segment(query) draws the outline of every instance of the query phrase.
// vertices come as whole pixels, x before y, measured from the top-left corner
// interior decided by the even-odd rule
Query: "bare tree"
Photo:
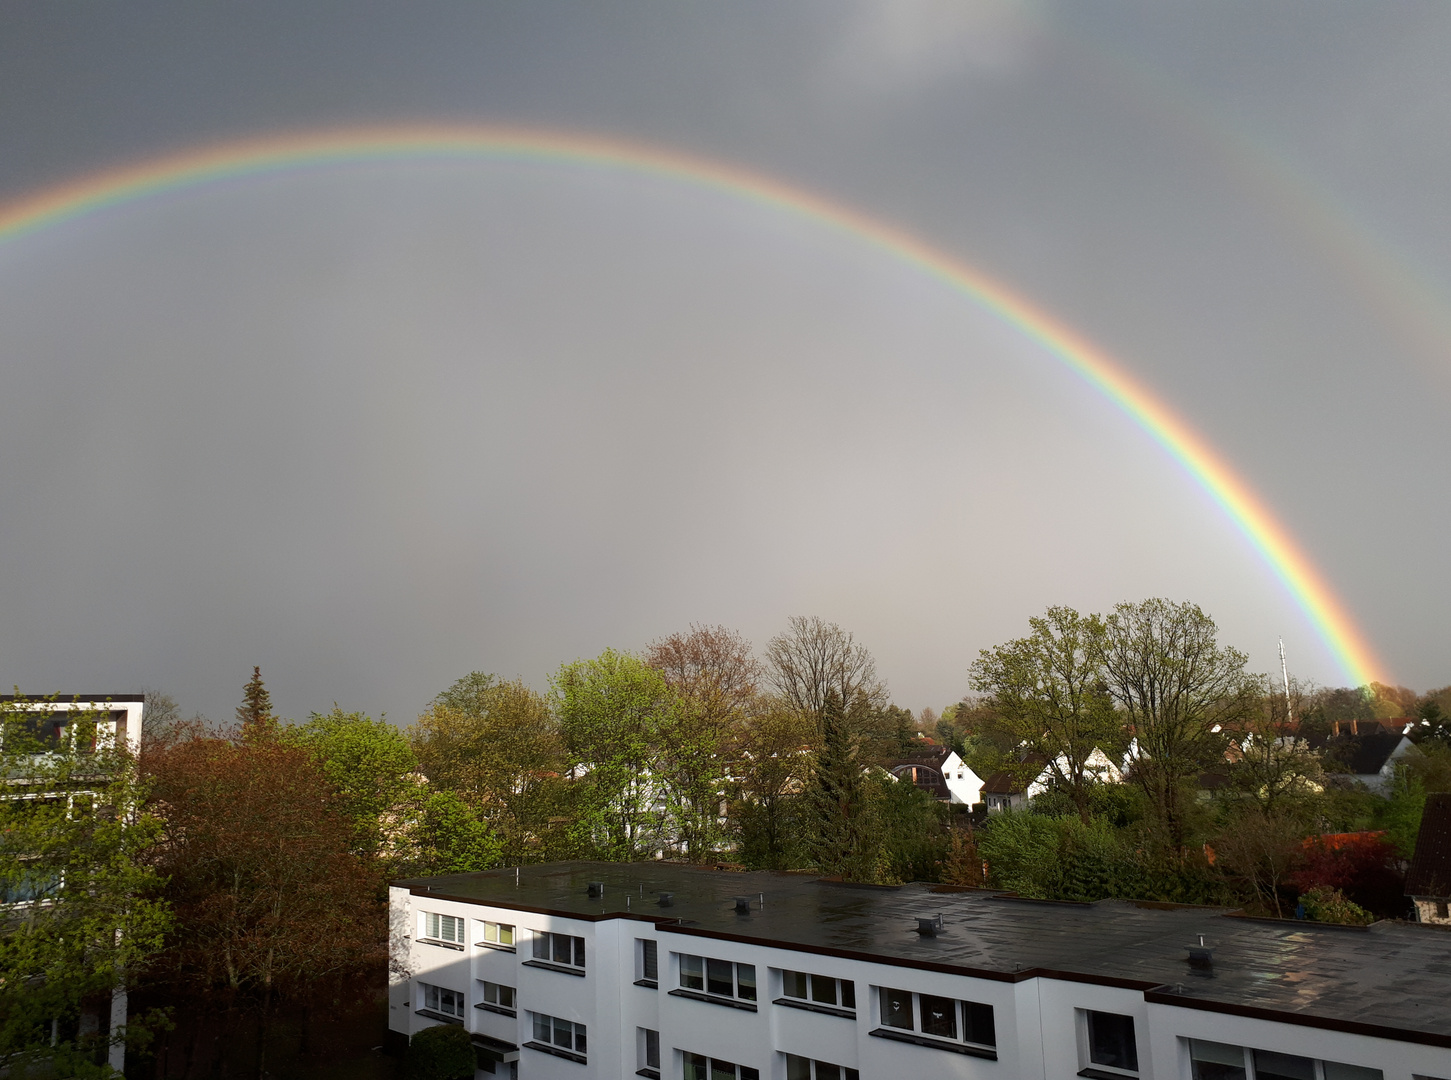
[[[758,694],[761,668],[748,641],[737,632],[722,626],[691,626],[687,634],[676,633],[651,644],[643,653],[645,662],[659,671],[677,694],[690,700],[699,714],[710,721],[725,722],[739,715]]]
[[[770,680],[780,695],[797,709],[821,721],[829,695],[833,694],[850,709],[859,701],[880,711],[886,705],[886,687],[877,677],[874,661],[869,651],[839,626],[816,617],[793,616],[788,621],[788,629],[771,640],[767,648]]]
[[[1164,835],[1177,850],[1186,841],[1185,790],[1191,779],[1222,759],[1229,729],[1241,723],[1254,710],[1258,697],[1253,680],[1245,673],[1246,657],[1235,649],[1218,645],[1216,623],[1195,604],[1152,599],[1136,603],[1121,603],[1103,620],[1102,657],[1107,686],[1133,732],[1130,778],[1144,790]]]

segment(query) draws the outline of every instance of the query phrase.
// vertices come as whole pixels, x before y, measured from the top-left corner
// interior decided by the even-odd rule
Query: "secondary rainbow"
[[[586,134],[527,128],[412,125],[400,128],[356,128],[277,135],[227,142],[92,174],[48,188],[0,208],[0,242],[6,242],[112,207],[184,188],[283,171],[394,160],[521,160],[563,163],[646,173],[717,190],[776,210],[794,213],[848,234],[934,276],[1034,340],[1122,410],[1181,465],[1238,527],[1305,613],[1352,685],[1367,684],[1385,670],[1339,599],[1299,545],[1240,477],[1180,418],[1099,348],[1037,307],[971,265],[934,248],[909,233],[816,194],[740,168],[644,144]]]

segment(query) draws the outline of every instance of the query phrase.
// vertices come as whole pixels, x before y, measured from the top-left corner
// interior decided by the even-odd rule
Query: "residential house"
[[[1375,794],[1388,795],[1396,766],[1409,754],[1417,753],[1413,743],[1404,733],[1399,721],[1387,726],[1376,722],[1364,721],[1338,725],[1330,734],[1312,735],[1306,740],[1310,748],[1320,752],[1329,772],[1333,775],[1338,772],[1348,780],[1360,783]]]
[[[983,782],[952,748],[929,744],[887,764],[888,771],[900,780],[906,780],[927,791],[940,801],[960,805],[973,806],[981,802]]]

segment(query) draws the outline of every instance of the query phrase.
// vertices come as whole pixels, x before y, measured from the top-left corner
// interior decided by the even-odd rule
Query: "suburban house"
[[[1308,737],[1307,742],[1311,749],[1319,751],[1329,771],[1334,771],[1338,765],[1347,779],[1360,783],[1376,794],[1387,795],[1397,764],[1408,754],[1417,752],[1412,742],[1403,732],[1399,723],[1387,726],[1366,721],[1352,724],[1339,725],[1330,734]]]
[[[1451,926],[1451,794],[1439,793],[1427,796],[1411,866],[1406,878],[1405,893],[1413,901],[1417,922]]]
[[[1016,810],[1025,807],[1031,799],[1051,789],[1055,766],[1061,772],[1067,772],[1067,758],[1059,756],[1052,765],[1042,755],[1033,755],[1024,759],[1023,764],[1028,767],[1029,773],[1003,771],[991,774],[982,784],[982,797],[989,811]],[[1094,782],[1118,784],[1123,782],[1123,771],[1101,748],[1095,747],[1085,760],[1085,770]],[[1036,776],[1031,775],[1030,767],[1035,764],[1042,766]]]
[[[900,780],[906,780],[927,791],[940,801],[972,807],[982,801],[982,779],[949,747],[927,745],[887,764],[888,771]]]
[[[393,970],[388,1009],[390,1041],[395,1047],[434,1024],[458,1025],[471,1035],[480,1077],[727,1080],[874,1080],[885,1077],[1002,1080],[1230,1080],[1403,1080],[1451,1076],[1451,995],[1437,992],[1451,966],[1451,934],[1409,923],[1379,923],[1366,930],[1241,918],[1224,909],[1107,900],[1091,904],[1047,903],[981,890],[932,885],[856,886],[795,874],[745,873],[682,865],[573,862],[395,882],[389,893]]]
[[[57,743],[66,738],[72,720],[83,715],[96,720],[96,738],[138,754],[140,749],[144,708],[144,695],[60,695],[45,697],[0,695],[0,707],[25,713],[25,722],[43,742]],[[128,1016],[128,994],[122,985],[112,992],[109,1004],[103,998],[95,1008],[82,1008],[81,1027],[114,1032],[126,1024]],[[22,885],[0,895],[0,907],[15,913],[30,905],[42,905],[54,902],[46,890]],[[31,790],[22,795],[15,794],[0,794],[0,798],[52,798],[56,793],[71,797],[81,793],[71,788],[63,793]],[[124,1066],[124,1045],[118,1042],[110,1047],[108,1061],[119,1072]]]

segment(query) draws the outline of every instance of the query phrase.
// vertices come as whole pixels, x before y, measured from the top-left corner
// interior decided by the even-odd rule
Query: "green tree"
[[[95,1002],[108,1017],[110,995],[158,950],[172,921],[166,905],[155,897],[161,880],[147,863],[161,823],[141,808],[146,792],[130,753],[110,737],[105,714],[48,710],[42,702],[0,705],[0,766],[8,785],[0,804],[0,901],[7,905],[5,933],[0,939],[0,1069],[19,1077],[32,1067],[64,1076],[106,1071],[91,1068],[90,1057],[106,1039],[104,1018],[90,1039],[81,1032],[82,1007]]]
[[[1113,747],[1120,742],[1121,721],[1104,686],[1103,654],[1104,624],[1098,616],[1083,616],[1069,607],[1053,607],[1043,616],[1030,618],[1031,635],[982,652],[970,670],[974,688],[988,695],[988,706],[996,713],[996,726],[1020,747],[1045,758],[1055,786],[1069,794],[1083,823],[1090,822],[1090,789],[1099,781],[1088,761],[1096,749]]]
[[[851,736],[846,711],[835,691],[827,693],[821,717],[822,741],[816,757],[814,773],[807,793],[811,827],[810,851],[814,861],[824,874],[858,882],[875,882],[878,878],[878,857],[881,847],[881,838],[868,801],[857,745]]]
[[[779,870],[801,867],[809,857],[804,853],[803,794],[810,777],[818,737],[816,721],[780,699],[766,698],[744,718],[741,734],[741,753],[735,769],[736,796],[730,807],[730,822],[742,861],[753,868]]]
[[[1222,761],[1228,730],[1241,725],[1257,704],[1254,682],[1245,674],[1246,656],[1235,649],[1218,644],[1216,623],[1195,604],[1152,599],[1140,602],[1119,604],[1105,620],[1101,650],[1106,684],[1132,733],[1130,779],[1143,789],[1153,814],[1172,851],[1181,852],[1189,836],[1189,783],[1204,770]]]
[[[577,825],[586,841],[606,858],[628,862],[651,857],[670,843],[666,827],[670,816],[663,802],[663,783],[659,776],[665,748],[673,737],[678,716],[673,693],[661,673],[636,656],[607,649],[598,658],[564,664],[552,680],[556,713],[560,718],[571,770],[579,784]]]
[[[346,712],[335,704],[330,713],[312,713],[307,723],[286,730],[285,737],[308,751],[335,792],[335,809],[354,824],[354,852],[367,857],[378,857],[383,851],[390,822],[402,808],[421,797],[417,758],[402,732],[384,719],[373,719],[361,712]]]
[[[1308,709],[1307,696],[1297,684],[1292,683],[1288,693],[1261,677],[1258,703],[1237,730],[1237,759],[1229,769],[1229,792],[1257,803],[1264,813],[1271,814],[1288,804],[1307,804],[1318,800],[1324,789],[1325,777],[1320,755],[1311,748],[1293,720]]]
[[[560,723],[552,713],[548,701],[518,680],[500,681],[493,675],[475,672],[457,681],[435,699],[406,735],[433,790],[454,792],[478,817],[488,822],[502,845],[501,857],[513,864],[572,855],[562,819],[571,817],[570,794],[563,776],[568,767]]]

